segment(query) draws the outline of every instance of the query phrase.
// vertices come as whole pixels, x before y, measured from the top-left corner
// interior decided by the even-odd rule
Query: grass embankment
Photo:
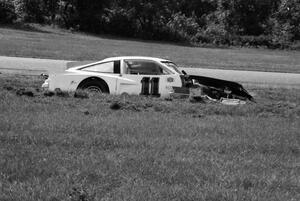
[[[100,60],[107,57],[117,56],[132,55],[161,57],[170,59],[182,66],[189,67],[199,67],[206,68],[227,69],[266,71],[281,72],[300,73],[300,51],[286,51],[258,49],[215,49],[191,47],[155,42],[137,41],[113,38],[103,36],[99,37],[85,34],[72,33],[62,30],[45,27],[35,26],[34,28],[25,30],[6,28],[0,28],[0,55],[5,56],[35,57],[42,58],[73,60]]]
[[[8,76],[1,75],[0,83],[0,200],[52,200],[131,200],[196,200],[217,201],[240,200],[291,200],[299,200],[300,190],[300,140],[299,136],[300,124],[300,90],[270,90],[252,89],[257,95],[258,104],[249,104],[242,106],[233,107],[216,104],[194,104],[184,100],[169,101],[139,97],[126,97],[102,96],[86,99],[78,99],[71,97],[47,97],[34,89],[40,87],[41,81],[38,77]],[[23,87],[31,89],[34,93],[34,97],[15,95]],[[120,102],[119,110],[113,110],[109,107],[116,102]]]

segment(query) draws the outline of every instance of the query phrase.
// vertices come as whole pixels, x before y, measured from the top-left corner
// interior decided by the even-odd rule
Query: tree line
[[[290,47],[300,40],[300,0],[0,0],[0,23],[28,22],[46,24],[54,24],[68,29],[84,31],[98,34],[101,33],[155,40],[162,40],[186,42],[198,44],[230,45],[247,46],[265,46],[271,48],[281,48]]]

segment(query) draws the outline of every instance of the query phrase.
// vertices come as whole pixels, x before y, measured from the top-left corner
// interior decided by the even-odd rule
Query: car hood
[[[247,91],[242,85],[236,82],[219,79],[215,78],[202,76],[192,75],[188,75],[188,79],[191,80],[195,80],[200,84],[214,89],[224,93],[225,90],[227,90],[231,91],[231,94],[235,96],[237,96],[243,99],[247,99],[251,101],[254,101],[254,99]]]

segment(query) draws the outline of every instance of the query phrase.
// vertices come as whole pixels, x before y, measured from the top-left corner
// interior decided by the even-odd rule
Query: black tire
[[[85,90],[86,90],[93,93],[109,93],[109,90],[108,90],[106,85],[100,81],[95,79],[90,79],[92,80],[87,80],[80,84],[78,88],[78,89]]]

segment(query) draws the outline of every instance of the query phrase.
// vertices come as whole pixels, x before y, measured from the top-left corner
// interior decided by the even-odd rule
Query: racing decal
[[[160,97],[159,90],[159,78],[155,77],[154,76],[151,80],[151,95],[156,97]]]
[[[142,85],[142,87],[140,95],[150,95],[149,92],[150,81],[150,77],[143,77],[141,81]]]
[[[160,78],[156,77],[153,77],[151,80],[150,77],[143,77],[141,81],[142,84],[141,91],[140,95],[150,95],[156,97],[160,97],[159,90],[159,82]]]

